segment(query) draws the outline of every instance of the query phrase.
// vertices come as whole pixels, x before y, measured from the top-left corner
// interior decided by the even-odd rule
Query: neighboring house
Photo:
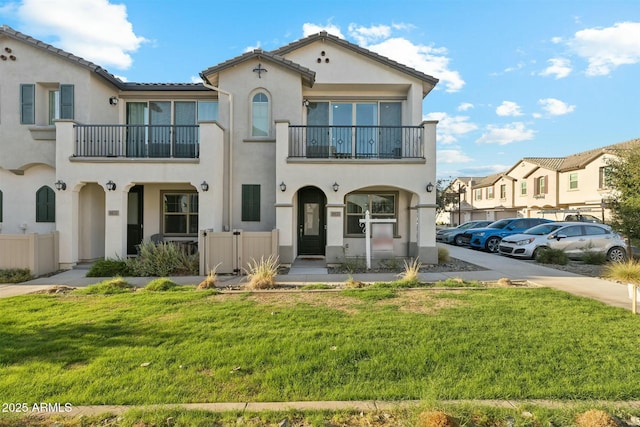
[[[468,178],[458,178],[452,181],[451,192],[455,192],[458,182],[468,182],[466,193],[471,195],[471,203],[467,206],[463,206],[463,212],[468,214],[466,218],[480,219],[484,216],[499,219],[497,212],[510,212],[522,217],[542,217],[561,221],[569,214],[583,213],[606,219],[610,214],[607,203],[614,193],[607,180],[607,172],[610,168],[609,161],[617,157],[617,151],[634,147],[640,147],[640,138],[559,158],[527,157],[522,159],[506,172],[483,178],[476,178],[470,183]],[[459,214],[457,206],[451,206],[449,210],[454,224]]]
[[[96,65],[4,26],[0,28],[0,50],[12,54],[0,62],[0,223],[5,234],[60,232],[60,266],[66,269],[81,261],[135,254],[136,244],[158,234],[173,240],[198,240],[202,230],[227,231],[231,230],[262,231],[278,230],[280,261],[288,264],[299,256],[324,256],[330,264],[366,253],[360,220],[368,209],[374,219],[394,219],[393,256],[419,256],[424,263],[437,263],[435,240],[435,192],[431,183],[436,183],[436,121],[423,122],[422,100],[436,85],[437,79],[324,32],[294,42],[274,51],[254,50],[200,72],[205,84],[126,83]]]

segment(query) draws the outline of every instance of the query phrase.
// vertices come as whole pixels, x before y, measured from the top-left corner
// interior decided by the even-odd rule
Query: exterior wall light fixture
[[[108,191],[114,191],[116,188],[116,184],[111,180],[110,180],[106,183],[106,187]]]
[[[429,182],[426,187],[426,191],[430,193],[433,191],[434,187],[434,185],[430,182]]]
[[[334,185],[333,183],[332,188],[334,192],[338,192],[339,188],[339,184],[336,182],[334,182]]]
[[[303,99],[302,104],[305,107],[309,107],[310,102],[309,101],[308,99]]]
[[[54,183],[55,188],[59,191],[63,191],[66,190],[66,183],[63,181],[59,179]]]
[[[280,190],[283,192],[285,192],[287,187],[286,186],[286,185],[283,180],[279,186]]]
[[[200,186],[202,190],[202,191],[207,192],[209,189],[209,184],[205,181],[203,181]]]
[[[118,98],[115,96],[111,96],[109,99],[109,104],[113,106],[116,106],[118,103]]]

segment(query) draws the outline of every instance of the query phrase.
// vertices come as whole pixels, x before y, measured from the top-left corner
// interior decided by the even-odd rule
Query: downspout
[[[230,231],[232,226],[233,196],[233,166],[233,131],[234,127],[233,106],[233,98],[232,94],[208,83],[205,78],[202,76],[204,88],[205,87],[222,94],[228,96],[229,100],[229,144],[228,163],[229,167],[228,188],[228,218],[226,227],[229,229],[225,231]]]

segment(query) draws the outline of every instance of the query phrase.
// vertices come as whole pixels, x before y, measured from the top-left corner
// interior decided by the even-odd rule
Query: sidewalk
[[[497,255],[450,245],[444,245],[452,257],[474,264],[485,269],[480,271],[445,272],[439,273],[420,273],[420,280],[426,282],[435,282],[453,278],[482,281],[494,281],[504,277],[516,281],[527,281],[534,285],[553,288],[580,296],[594,299],[613,306],[632,309],[626,285],[596,278],[582,276],[572,273],[547,267],[531,262],[518,260]],[[73,287],[82,287],[102,281],[105,278],[86,278],[86,269],[72,269],[50,277],[41,278],[19,284],[0,284],[0,297],[8,297],[26,294],[43,290],[55,285],[63,285]],[[292,267],[288,274],[278,275],[277,283],[283,285],[300,285],[321,283],[326,284],[343,283],[349,279],[350,274],[328,274],[325,268],[315,268],[310,264]],[[352,275],[355,280],[367,283],[397,280],[397,275],[393,273],[364,273]],[[225,288],[245,282],[245,276],[219,276],[219,288]],[[205,276],[179,276],[170,278],[178,284],[199,284]],[[143,277],[126,278],[128,282],[141,287],[146,285],[150,279]]]

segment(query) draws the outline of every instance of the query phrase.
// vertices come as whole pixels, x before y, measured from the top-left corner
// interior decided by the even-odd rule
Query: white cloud
[[[341,31],[339,27],[329,22],[325,25],[320,25],[311,23],[307,23],[303,24],[303,36],[306,37],[311,35],[316,34],[322,31],[325,31],[330,34],[341,38],[345,38]]]
[[[253,46],[248,46],[244,49],[244,53],[251,52],[255,50],[255,49],[259,49],[261,48],[261,44],[259,41]]]
[[[546,69],[539,73],[539,75],[544,76],[554,76],[557,80],[568,76],[572,71],[571,63],[568,59],[562,58],[552,58],[547,61],[550,65]]]
[[[573,112],[575,109],[575,105],[570,105],[560,100],[553,98],[544,98],[546,99],[541,99],[537,102],[547,114],[553,116],[558,116],[567,114]]]
[[[437,48],[430,46],[416,44],[404,38],[390,38],[374,45],[363,46],[372,51],[439,79],[441,83],[445,85],[447,92],[456,92],[462,89],[465,83],[459,72],[450,69],[450,58],[446,55],[448,51],[444,48]]]
[[[465,163],[470,162],[474,160],[465,154],[460,150],[454,149],[449,150],[437,150],[436,157],[438,163],[450,164],[453,163]]]
[[[368,27],[364,27],[354,24],[350,24],[348,28],[349,35],[356,40],[358,44],[364,46],[370,43],[389,38],[391,34],[391,27],[384,25],[380,25]]]
[[[457,108],[458,111],[466,111],[475,107],[472,103],[461,103]]]
[[[496,114],[499,116],[519,116],[523,115],[520,108],[521,108],[517,103],[510,101],[504,101],[501,105],[496,108]]]
[[[501,165],[497,164],[495,165],[486,165],[461,169],[459,174],[455,176],[481,177],[503,172],[510,169],[513,165]]]
[[[440,144],[451,144],[457,142],[459,136],[466,134],[475,130],[479,127],[476,124],[469,122],[469,117],[465,116],[450,116],[444,112],[433,112],[424,116],[424,120],[438,120],[439,122],[437,128],[437,139]]]
[[[134,33],[132,25],[127,18],[126,6],[121,4],[112,4],[105,0],[23,0],[22,4],[18,6],[17,13],[29,33],[37,37],[54,35],[59,38],[53,44],[79,56],[104,66],[112,66],[119,69],[128,69],[132,63],[131,53],[137,51],[141,44],[148,41],[143,37],[138,36]]]
[[[535,133],[532,129],[527,129],[524,123],[520,122],[515,122],[501,127],[493,125],[488,125],[485,132],[476,142],[482,144],[493,144],[504,145],[516,142],[524,141],[533,139]]]
[[[586,59],[588,63],[586,74],[590,76],[599,76],[608,75],[619,66],[629,64],[635,64],[640,62],[640,22],[622,22],[606,28],[592,28],[579,31],[567,43],[577,55]]]

